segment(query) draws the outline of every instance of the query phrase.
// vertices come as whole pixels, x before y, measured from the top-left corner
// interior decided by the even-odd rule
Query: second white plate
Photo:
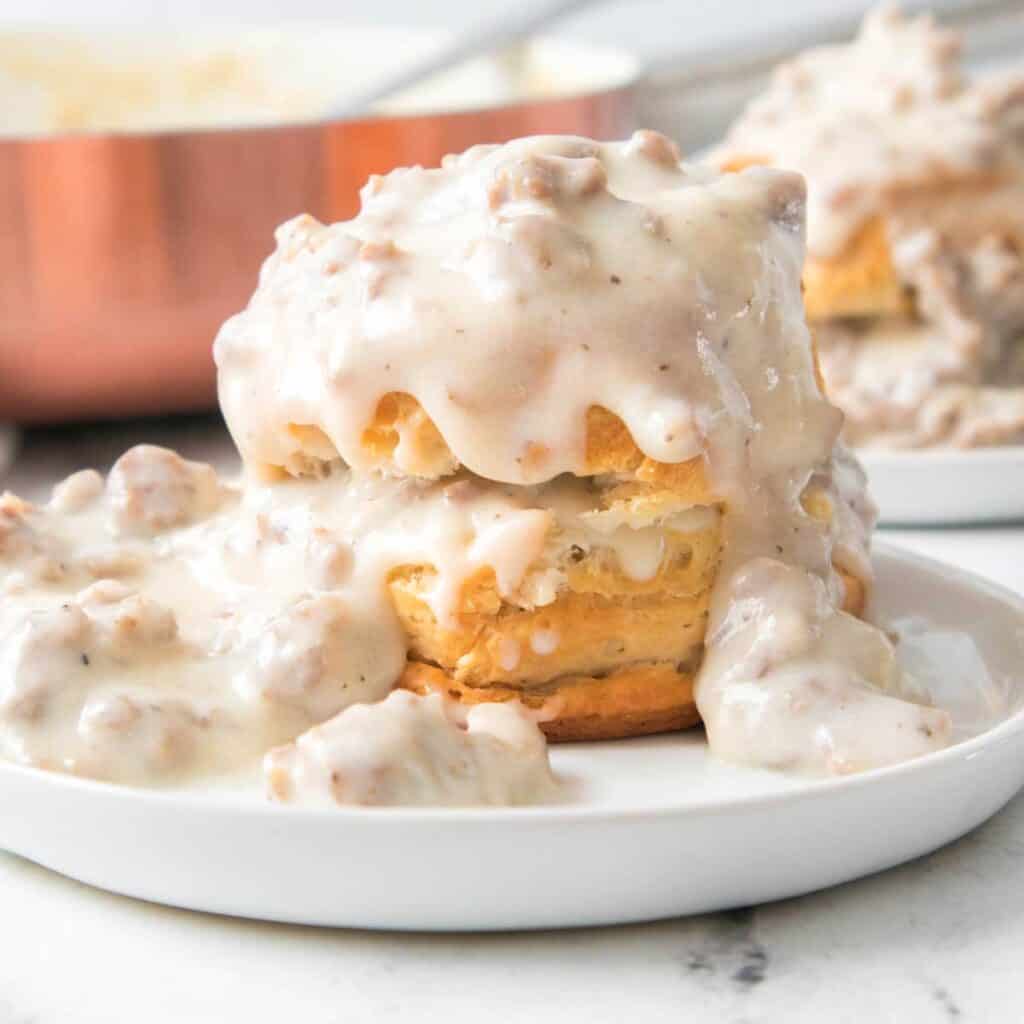
[[[880,522],[884,525],[952,525],[1024,520],[1024,445],[968,450],[881,451],[861,450],[856,452],[868,474],[870,490],[880,509]]]
[[[122,788],[11,766],[0,766],[0,846],[95,886],[157,902],[234,915],[311,924],[421,930],[537,928],[615,923],[710,911],[794,896],[893,866],[957,838],[996,812],[1024,783],[1024,712],[1016,709],[1024,692],[1024,600],[976,577],[894,548],[877,555],[879,617],[890,623],[915,617],[942,669],[935,681],[943,704],[985,715],[995,706],[979,699],[981,678],[1006,699],[992,726],[949,749],[893,768],[825,782],[741,769],[710,759],[700,732],[623,742],[556,747],[551,756],[557,771],[577,788],[575,804],[525,809],[364,809],[308,810],[270,806],[254,792],[200,790],[167,792]],[[907,644],[904,653],[920,668],[921,650]]]

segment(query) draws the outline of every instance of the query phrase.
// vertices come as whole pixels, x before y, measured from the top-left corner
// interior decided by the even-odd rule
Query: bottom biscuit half
[[[439,692],[465,704],[518,700],[537,713],[540,727],[551,742],[608,740],[682,730],[701,723],[693,695],[697,665],[655,660],[628,664],[599,675],[567,674],[542,683],[482,682],[472,683],[456,677],[455,671],[421,661],[408,660],[398,686],[420,694]],[[840,573],[845,585],[844,611],[857,616],[864,615],[867,593],[865,582],[841,569]]]
[[[400,681],[402,687],[418,693],[440,692],[467,704],[517,699],[538,714],[540,726],[549,740],[559,742],[613,739],[679,730],[699,724],[699,718],[693,695],[693,672],[679,669],[674,664],[654,662],[623,667],[601,677],[569,675],[535,686],[520,688],[502,684],[474,687],[458,682],[441,668],[410,660]]]

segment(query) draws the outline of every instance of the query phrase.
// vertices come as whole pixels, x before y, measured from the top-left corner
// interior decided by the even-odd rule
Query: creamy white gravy
[[[869,217],[887,212],[894,195],[976,176],[1019,175],[1020,145],[1012,127],[1021,96],[1020,78],[994,79],[971,86],[960,69],[960,37],[956,32],[937,27],[930,16],[909,17],[886,5],[867,15],[857,38],[850,44],[814,48],[776,69],[770,88],[752,102],[715,154],[715,161],[756,158],[802,172],[810,183],[808,209],[808,251],[819,259],[836,253]]]
[[[560,792],[550,770],[544,736],[520,704],[480,704],[468,710],[435,694],[421,698],[405,691],[395,691],[378,705],[358,704],[300,736],[295,743],[270,752],[265,761],[271,796],[283,802],[317,806],[336,804],[379,805],[517,805],[555,800]]]
[[[660,526],[628,528],[603,522],[587,481],[568,478],[535,488],[485,487],[470,479],[429,482],[357,477],[339,469],[326,480],[239,485],[220,482],[210,467],[151,446],[140,446],[119,459],[107,481],[87,470],[58,485],[49,503],[37,507],[6,494],[0,505],[0,753],[15,761],[119,781],[156,782],[202,771],[233,770],[356,702],[377,702],[391,690],[405,662],[405,639],[384,587],[388,571],[399,565],[437,564],[436,585],[427,598],[440,622],[451,618],[461,583],[483,566],[493,568],[500,592],[532,607],[552,602],[561,584],[558,555],[571,547],[605,549],[636,577],[648,571],[663,543]],[[717,515],[711,508],[676,514],[674,526],[699,528]],[[558,637],[540,631],[532,642],[537,653],[555,653]]]
[[[935,325],[894,318],[883,318],[866,322],[842,321],[817,328],[823,373],[831,396],[846,412],[844,435],[849,443],[859,448],[916,448],[946,446],[968,448],[1009,443],[1024,437],[1024,388],[983,385],[978,360],[961,351]],[[1008,367],[1002,383],[1020,379],[1021,366]]]
[[[533,742],[482,740],[505,729],[489,710],[471,719],[405,698],[382,703],[404,665],[405,641],[385,589],[394,566],[427,563],[438,568],[430,603],[441,622],[452,614],[461,583],[482,566],[492,566],[501,592],[530,607],[552,602],[562,587],[551,545],[609,545],[627,574],[642,580],[656,570],[663,523],[595,522],[591,482],[567,474],[582,470],[587,409],[600,404],[621,416],[645,454],[668,463],[702,455],[723,515],[723,558],[714,591],[697,699],[713,752],[737,761],[811,773],[855,771],[916,756],[949,743],[949,715],[899,698],[901,678],[882,632],[842,612],[838,564],[866,580],[872,511],[860,469],[836,441],[842,417],[818,390],[800,295],[805,194],[798,176],[764,168],[728,176],[681,167],[669,141],[640,132],[625,144],[544,137],[471,150],[437,170],[405,169],[368,185],[359,218],[330,228],[304,217],[284,227],[249,308],[226,325],[216,344],[223,409],[247,466],[286,465],[298,453],[289,423],[317,428],[327,440],[319,476],[225,485],[208,469],[156,448],[133,449],[103,483],[95,474],[76,475],[39,509],[7,497],[0,518],[0,561],[6,571],[0,617],[0,752],[20,762],[143,783],[244,762],[342,713],[269,763],[275,793],[331,792],[336,799],[424,800],[395,761],[396,728],[414,760],[441,751],[435,800],[513,798],[520,784],[483,782],[470,794],[443,765],[467,757],[487,760],[487,779],[527,747],[540,799],[548,776]],[[428,410],[464,471],[438,482],[365,472],[360,437],[382,395],[408,391]],[[832,511],[826,522],[805,513],[800,498],[812,484]],[[530,641],[535,654],[557,650],[558,636],[540,633]],[[711,507],[689,513],[707,522]]]

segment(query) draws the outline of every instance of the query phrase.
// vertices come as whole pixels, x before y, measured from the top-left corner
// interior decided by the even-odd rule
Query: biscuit
[[[702,659],[710,595],[721,556],[721,516],[708,508],[709,522],[698,530],[673,529],[671,517],[660,525],[663,541],[660,566],[645,580],[630,579],[610,548],[597,544],[587,550],[567,548],[539,572],[557,571],[559,580],[554,600],[531,603],[529,587],[512,597],[499,595],[492,571],[479,572],[464,585],[453,621],[441,624],[428,604],[435,572],[431,566],[405,566],[391,574],[388,590],[409,642],[408,661],[399,685],[420,693],[436,690],[467,704],[518,699],[537,713],[543,730],[552,741],[610,739],[686,728],[700,722],[693,696],[694,677]],[[640,525],[672,505],[665,492],[639,484],[613,485],[600,493],[604,511]],[[845,586],[844,608],[854,614],[863,614],[867,591],[865,582],[840,569]],[[814,491],[803,499],[807,514],[827,521],[832,507]]]
[[[901,281],[894,268],[885,223],[881,218],[875,217],[866,222],[838,255],[824,259],[807,259],[803,274],[804,304],[808,320],[813,323],[833,318],[893,316],[906,316],[914,312],[910,290]]]
[[[858,317],[908,314],[912,309],[909,293],[897,276],[893,265],[884,220],[880,217],[874,217],[867,221],[839,253],[828,258],[816,259],[809,256],[805,264],[802,280],[806,316],[811,323],[836,317]],[[764,156],[733,157],[722,162],[722,169],[729,172],[738,172],[748,167],[770,164],[770,160]]]
[[[414,476],[426,479],[438,479],[453,475],[460,469],[459,463],[436,426],[416,399],[409,394],[393,392],[379,400],[372,422],[362,432],[361,443],[369,468],[391,476]],[[699,457],[677,464],[659,463],[643,454],[618,416],[599,406],[588,409],[583,476],[613,474],[623,479],[639,481],[672,490],[693,504],[707,503],[711,498],[711,490],[705,475],[703,459]],[[278,476],[281,470],[293,476],[322,476],[339,455],[323,431],[309,425],[289,424],[288,432],[299,445],[299,451],[282,467],[264,467],[264,476]],[[401,445],[401,460],[395,457]],[[534,457],[541,457],[544,453],[538,450]]]
[[[701,723],[694,699],[694,680],[698,665],[661,661],[640,662],[616,668],[603,675],[568,674],[533,686],[498,683],[476,686],[455,678],[454,674],[434,664],[409,659],[398,685],[417,693],[440,692],[465,704],[516,699],[538,714],[540,727],[551,742],[594,741],[646,735],[690,728]],[[844,609],[851,614],[863,615],[866,595],[865,582],[841,570],[846,589]]]

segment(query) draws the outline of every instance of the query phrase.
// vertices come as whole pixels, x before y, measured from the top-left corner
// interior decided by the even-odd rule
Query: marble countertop
[[[4,853],[0,858],[0,1024],[144,1024],[307,1021],[358,1024],[369,1022],[556,1021],[560,1024],[644,1021],[728,1022],[732,1024],[851,1024],[1019,1021],[1024,931],[1024,795],[975,833],[926,858],[871,878],[806,897],[739,911],[643,925],[561,932],[481,935],[436,935],[327,930],[256,923],[163,908],[96,891]],[[192,419],[31,433],[0,485],[37,497],[59,476],[89,463],[103,469],[133,439],[172,444],[195,456],[226,464],[230,451],[215,419]],[[1024,531],[1024,527],[884,532],[884,539],[963,566],[1017,589],[1024,589]]]

